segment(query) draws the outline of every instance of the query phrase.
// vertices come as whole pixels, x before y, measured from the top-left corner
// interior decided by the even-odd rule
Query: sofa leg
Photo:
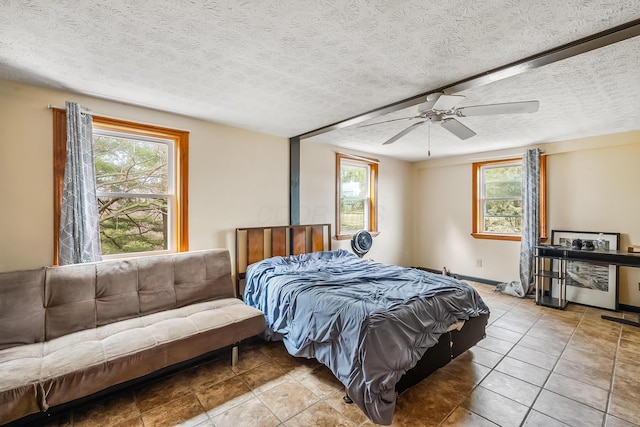
[[[232,347],[231,360],[231,364],[233,367],[237,366],[238,360],[238,347],[237,345]]]
[[[348,396],[347,392],[347,388],[345,386],[345,395],[343,397],[343,401],[348,404],[352,404],[353,402],[353,400]]]

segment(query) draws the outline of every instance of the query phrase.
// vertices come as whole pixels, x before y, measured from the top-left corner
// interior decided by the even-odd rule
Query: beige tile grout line
[[[490,369],[489,373],[480,380],[469,392],[467,396],[469,396],[479,387],[481,382],[492,372],[494,371],[496,366],[507,356],[508,352],[503,354],[499,361]],[[466,399],[462,399],[462,401],[456,405],[438,425],[441,426],[452,414],[456,409],[461,408],[468,411],[468,409],[461,407],[461,403]],[[519,303],[511,307],[502,314],[495,319],[487,327],[493,325],[497,320],[501,318],[506,314],[510,312],[515,306],[519,305]],[[481,418],[486,420],[491,423],[496,424],[494,422],[481,415],[469,410],[469,411]],[[514,346],[526,335],[526,331],[513,345]],[[527,333],[535,324],[537,321],[528,329],[527,328]],[[477,346],[477,342],[475,345],[466,351],[468,351]],[[500,395],[507,398],[511,400],[508,396]],[[527,412],[524,419],[526,419]],[[516,330],[511,332],[517,332]],[[501,338],[493,337],[499,339]],[[488,351],[492,351],[487,349],[486,349]],[[504,329],[509,329],[505,328],[501,328]],[[500,326],[495,326],[498,327]],[[504,374],[507,375],[509,374]]]
[[[544,316],[544,314],[530,326],[525,333],[523,333],[521,337],[516,341],[508,352],[504,354],[500,360],[491,370],[487,376],[494,371],[496,366],[500,363],[507,357],[509,353],[527,334]],[[533,401],[531,405],[529,405],[521,423],[523,425],[530,413],[536,400],[543,389],[544,384],[540,388],[540,390]],[[513,306],[507,311],[502,315],[499,318],[503,317],[506,314],[522,303],[521,301]],[[472,390],[470,394],[479,386],[482,381],[480,381]],[[514,400],[509,397],[498,393],[499,394],[511,400]],[[477,413],[476,415],[480,416],[484,419],[486,419]],[[510,375],[505,373],[505,375],[510,376]],[[548,379],[548,376],[546,381],[545,379],[545,384]],[[493,422],[493,421],[487,419],[488,421]],[[528,362],[522,362],[528,364]],[[486,378],[486,376],[482,379]],[[502,328],[505,329],[507,328]],[[516,332],[518,331],[513,331]],[[565,346],[566,348],[566,343]],[[535,365],[530,365],[533,366]],[[549,371],[552,372],[554,371]],[[514,378],[516,377],[511,377]],[[523,381],[525,380],[520,380]]]
[[[569,342],[570,342],[584,318],[588,310],[585,310],[582,314],[578,323],[574,328],[572,334],[564,345],[562,352],[559,355],[553,367],[549,370],[550,372],[542,386],[540,386],[540,389],[533,401],[531,405],[529,405],[526,413],[521,423],[521,427],[525,423],[532,410],[535,403],[539,397],[543,390],[545,390],[544,386],[548,383],[549,379],[554,372],[555,368],[560,360]],[[553,309],[549,309],[549,311],[545,309],[544,311],[544,315],[539,318],[536,322],[532,324],[522,336],[514,344],[514,348],[527,334],[541,319],[545,317],[545,315]],[[502,317],[509,312],[522,303],[517,303],[495,320],[497,320]],[[506,357],[511,350],[511,348],[507,353],[503,355],[499,362],[491,369],[490,373],[494,371],[496,366]],[[479,386],[482,381],[481,381],[472,389],[470,394]],[[552,417],[548,414],[544,414],[560,422],[562,421]],[[603,424],[606,419],[606,411],[603,417]],[[612,387],[609,391],[609,396],[611,395]],[[503,396],[512,400],[509,396],[505,396],[501,394]],[[475,414],[485,419],[487,419],[478,414]],[[447,421],[446,419],[441,422]],[[522,362],[528,364],[528,362]],[[535,366],[534,364],[530,366]],[[509,374],[504,374],[509,376]],[[577,402],[583,404],[585,403]],[[460,406],[459,404],[456,408]],[[449,414],[447,417],[451,416]],[[489,420],[487,421],[494,422]],[[487,377],[485,376],[483,379]]]
[[[575,326],[571,335],[565,344],[555,363],[546,379],[536,396],[528,410],[526,415],[521,424],[522,426],[533,409],[534,406],[543,390],[545,390],[545,386],[547,385],[550,378],[553,374],[557,365],[561,359],[569,343],[575,334],[577,330],[584,318],[586,313],[586,309],[582,314],[581,317],[576,326]],[[547,414],[545,415],[562,423],[565,424],[564,422]]]
[[[606,426],[607,416],[609,413],[611,402],[615,381],[615,375],[618,363],[619,351],[622,337],[623,325],[621,324],[618,334],[617,343],[614,358],[614,364],[612,370],[610,382],[609,387],[609,392],[607,397],[606,410],[602,426],[604,427]],[[624,319],[624,313],[623,316]]]

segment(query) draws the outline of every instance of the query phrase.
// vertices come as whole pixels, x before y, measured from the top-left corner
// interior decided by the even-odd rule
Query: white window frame
[[[173,152],[175,169],[172,175],[174,180],[175,200],[173,207],[177,224],[170,238],[175,242],[176,252],[185,252],[189,250],[189,215],[188,211],[189,175],[189,131],[101,116],[93,114],[93,129],[100,128],[100,129],[172,140],[174,144]],[[59,229],[62,201],[62,192],[66,159],[66,112],[64,108],[52,107],[53,117],[53,242],[53,265],[59,265]],[[142,256],[141,252],[128,254],[132,256]]]
[[[341,240],[350,239],[357,230],[343,231],[341,221],[341,200],[343,199],[341,178],[342,172],[342,166],[361,167],[365,168],[366,174],[366,197],[364,197],[365,220],[364,229],[372,233],[374,236],[378,234],[377,223],[377,200],[378,160],[359,156],[342,153],[336,153],[336,239]],[[359,200],[362,198],[359,197],[352,200]]]
[[[499,233],[485,230],[486,207],[487,201],[520,201],[522,204],[522,196],[518,197],[492,198],[488,198],[486,195],[486,173],[488,170],[502,168],[518,166],[522,167],[522,160],[515,161],[496,164],[485,164],[480,167],[480,207],[479,211],[480,215],[480,224],[481,228],[480,232],[484,234],[488,234],[510,236],[521,236],[521,232]],[[522,183],[520,180],[520,186],[522,189]],[[522,215],[518,216],[522,219]]]
[[[133,255],[140,256],[155,254],[173,253],[177,251],[177,243],[175,238],[177,229],[176,200],[176,182],[175,177],[176,165],[175,161],[176,157],[176,149],[174,141],[170,139],[160,138],[137,134],[124,131],[114,131],[100,128],[99,126],[94,125],[93,132],[93,136],[105,136],[115,138],[120,138],[144,142],[148,142],[168,145],[168,150],[167,167],[168,165],[167,189],[167,193],[121,193],[97,191],[97,197],[147,198],[152,198],[167,199],[167,204],[168,228],[166,245],[168,249],[160,250],[118,254],[108,254],[103,255],[103,259],[129,257]]]
[[[511,165],[522,165],[522,157],[508,159],[485,161],[472,164],[472,237],[482,239],[505,240],[521,241],[521,233],[515,233],[511,234],[487,232],[484,231],[484,172],[485,168],[496,167],[503,167]],[[547,238],[546,213],[546,155],[540,156],[540,204],[539,208],[540,216],[540,241],[545,241]]]

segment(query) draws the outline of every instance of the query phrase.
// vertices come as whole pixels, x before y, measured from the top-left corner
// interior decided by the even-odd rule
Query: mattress
[[[273,257],[251,265],[247,268],[244,302],[263,311],[266,319],[265,339],[283,341],[289,353],[299,357],[314,358],[326,365],[345,386],[349,396],[373,422],[386,425],[391,424],[396,399],[395,384],[451,326],[490,311],[474,288],[465,283],[448,276],[438,275],[421,270],[390,265],[364,260],[345,250],[339,250],[284,257]]]

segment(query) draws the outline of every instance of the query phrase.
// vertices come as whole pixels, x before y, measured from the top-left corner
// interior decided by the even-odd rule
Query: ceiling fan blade
[[[414,124],[395,135],[391,138],[383,143],[383,145],[387,145],[392,143],[396,141],[417,128],[418,126],[423,124],[427,122],[428,121],[423,121],[421,122],[414,123]]]
[[[358,126],[358,128],[366,127],[380,124],[392,122],[402,120],[413,119],[416,117],[412,116],[410,117],[406,117],[379,122]]]
[[[537,112],[539,108],[539,101],[525,101],[523,102],[517,102],[494,104],[463,107],[456,110],[456,115],[463,117],[499,114],[509,114],[530,113]]]
[[[441,125],[447,130],[452,133],[460,139],[465,140],[476,135],[476,133],[466,126],[457,120],[453,118],[449,118],[442,120]]]
[[[449,111],[453,109],[460,102],[465,98],[465,96],[459,95],[449,95],[441,94],[435,102],[431,108],[431,109],[439,111]]]

